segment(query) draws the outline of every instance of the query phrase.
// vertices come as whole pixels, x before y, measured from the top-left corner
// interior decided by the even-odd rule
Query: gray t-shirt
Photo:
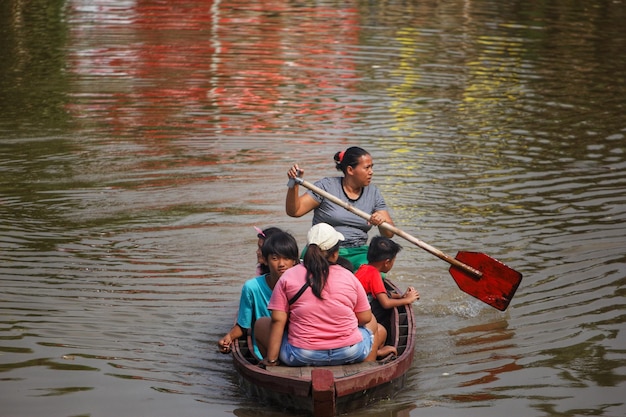
[[[341,247],[353,247],[367,245],[368,233],[371,227],[365,219],[330,201],[329,201],[309,190],[308,192],[316,201],[320,202],[320,206],[315,209],[313,218],[312,225],[323,222],[331,225],[338,231],[344,235],[345,241],[341,242]],[[380,210],[387,210],[387,206],[380,192],[376,186],[371,184],[363,188],[362,192],[357,200],[352,200],[348,198],[343,189],[342,184],[342,177],[328,177],[315,182],[316,186],[361,210],[369,214],[373,213]]]

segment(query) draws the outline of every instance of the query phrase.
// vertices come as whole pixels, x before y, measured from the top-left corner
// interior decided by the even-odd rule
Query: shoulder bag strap
[[[300,298],[300,297],[306,290],[309,286],[310,285],[308,279],[303,286],[300,289],[292,298],[288,300],[289,305],[291,305]]]

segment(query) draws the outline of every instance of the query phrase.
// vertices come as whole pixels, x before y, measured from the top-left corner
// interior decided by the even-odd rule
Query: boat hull
[[[233,347],[233,361],[240,378],[240,386],[246,394],[265,403],[285,410],[309,412],[313,417],[328,417],[362,408],[378,400],[391,398],[404,387],[406,380],[406,373],[412,364],[414,352],[415,326],[412,305],[393,308],[390,316],[387,343],[395,346],[398,352],[397,357],[383,359],[379,361],[337,366],[311,367],[292,367],[282,366],[261,368],[248,348],[249,341],[242,338]],[[394,284],[386,280],[386,285],[390,291],[399,292]]]

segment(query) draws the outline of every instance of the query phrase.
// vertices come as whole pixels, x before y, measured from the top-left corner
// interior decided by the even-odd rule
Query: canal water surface
[[[285,215],[286,172],[293,162],[301,164],[309,181],[335,174],[332,154],[355,144],[369,150],[375,161],[374,183],[382,190],[398,227],[454,257],[457,251],[484,252],[523,274],[523,280],[507,311],[501,312],[462,292],[448,273],[448,264],[401,238],[394,239],[404,247],[389,275],[401,288],[416,286],[422,297],[413,307],[418,327],[415,357],[404,389],[393,398],[348,415],[352,417],[626,416],[626,190],[626,5],[623,0],[537,2],[488,0],[416,1],[305,1],[5,0],[0,7],[0,413],[8,417],[133,416],[294,416],[242,395],[230,356],[218,353],[216,343],[233,325],[242,283],[255,274],[256,227],[282,226],[303,245],[312,215],[294,219]]]

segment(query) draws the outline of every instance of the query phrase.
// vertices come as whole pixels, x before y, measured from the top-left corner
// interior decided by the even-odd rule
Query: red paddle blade
[[[478,270],[483,274],[480,278],[473,275],[455,266],[451,266],[449,270],[453,278],[461,290],[469,294],[491,306],[501,311],[506,310],[515,293],[522,279],[522,274],[514,270],[497,260],[483,253],[469,252],[458,252],[456,258],[457,260]]]

